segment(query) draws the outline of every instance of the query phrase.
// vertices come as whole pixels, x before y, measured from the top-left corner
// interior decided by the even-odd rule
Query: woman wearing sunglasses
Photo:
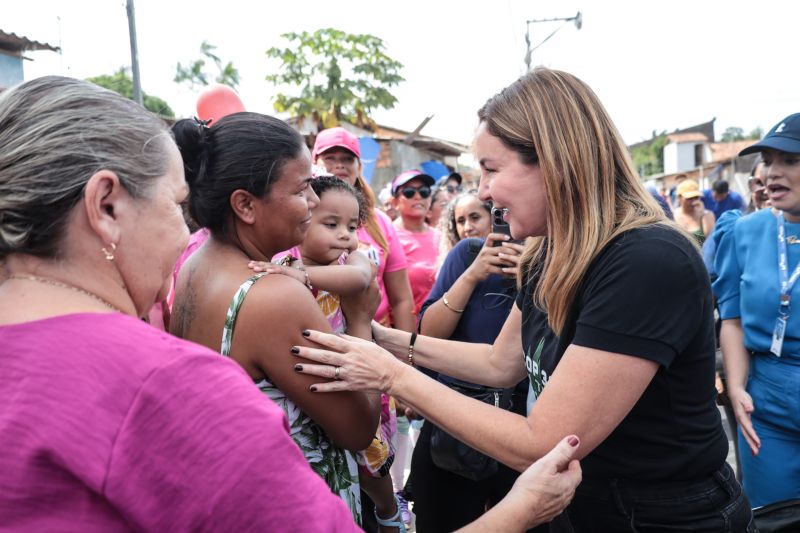
[[[426,219],[431,204],[432,187],[435,183],[434,178],[416,169],[401,172],[392,182],[393,204],[400,216],[394,221],[397,234],[405,253],[408,266],[408,275],[414,299],[414,313],[417,314],[435,282],[437,263],[441,233],[427,224]]]

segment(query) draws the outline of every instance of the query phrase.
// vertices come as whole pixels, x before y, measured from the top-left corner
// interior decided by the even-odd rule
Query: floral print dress
[[[299,447],[312,468],[328,485],[333,492],[343,499],[350,509],[357,524],[361,525],[361,505],[357,466],[354,454],[335,445],[318,425],[278,388],[267,379],[263,379],[255,383],[260,390],[284,410],[288,419],[290,435]],[[248,291],[256,281],[267,273],[261,273],[251,277],[240,286],[233,298],[227,313],[223,334],[221,348],[222,355],[230,356],[233,334],[238,312]]]

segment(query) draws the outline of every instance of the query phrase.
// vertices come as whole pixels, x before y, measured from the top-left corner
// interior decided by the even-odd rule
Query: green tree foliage
[[[743,129],[739,127],[728,127],[722,134],[721,138],[721,142],[728,142],[744,140],[745,138]]]
[[[737,127],[728,127],[723,133],[720,140],[722,142],[728,142],[746,140],[757,140],[761,138],[763,134],[763,130],[759,127],[752,129],[749,134],[745,135],[743,128]]]
[[[209,83],[209,73],[206,68],[206,61],[209,60],[214,64],[218,73],[214,79],[216,82],[224,84],[237,89],[240,82],[240,77],[238,69],[236,69],[231,60],[224,64],[221,58],[215,54],[216,47],[207,41],[203,41],[200,48],[200,52],[202,57],[184,66],[179,62],[176,66],[176,73],[174,79],[175,83],[187,83],[193,88],[200,86],[207,86]]]
[[[266,79],[276,85],[300,86],[300,94],[296,96],[279,93],[273,105],[276,111],[289,113],[299,117],[311,117],[322,128],[336,126],[343,120],[367,128],[374,128],[374,122],[369,115],[377,108],[392,109],[398,100],[386,89],[397,85],[404,80],[399,73],[403,65],[385,54],[383,40],[368,34],[350,34],[329,27],[314,32],[286,33],[281,36],[292,44],[285,48],[273,47],[266,51],[267,56],[281,61],[281,65],[276,74],[267,75]]]
[[[654,133],[653,138],[649,143],[637,147],[632,150],[631,155],[636,169],[642,177],[663,173],[663,149],[667,142],[667,136],[665,131],[659,134]]]
[[[129,99],[133,99],[133,81],[131,75],[126,67],[122,67],[114,73],[110,75],[104,75],[88,78],[87,81],[116,92]],[[174,118],[175,114],[166,101],[158,97],[149,95],[142,90],[143,101],[144,107],[150,111],[159,115],[166,117]]]
[[[763,134],[763,129],[760,127],[756,127],[747,135],[746,139],[749,140],[759,140],[762,138]]]

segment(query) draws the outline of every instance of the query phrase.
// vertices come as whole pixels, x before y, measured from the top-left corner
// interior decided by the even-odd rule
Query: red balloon
[[[204,89],[199,96],[196,105],[198,119],[217,121],[223,117],[230,114],[245,111],[245,107],[236,91],[228,86],[221,84],[213,84]]]

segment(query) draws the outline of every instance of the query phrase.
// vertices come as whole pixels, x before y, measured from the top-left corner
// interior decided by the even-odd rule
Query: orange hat
[[[679,184],[676,190],[676,194],[685,198],[695,198],[701,196],[699,185],[696,180],[687,179]]]

